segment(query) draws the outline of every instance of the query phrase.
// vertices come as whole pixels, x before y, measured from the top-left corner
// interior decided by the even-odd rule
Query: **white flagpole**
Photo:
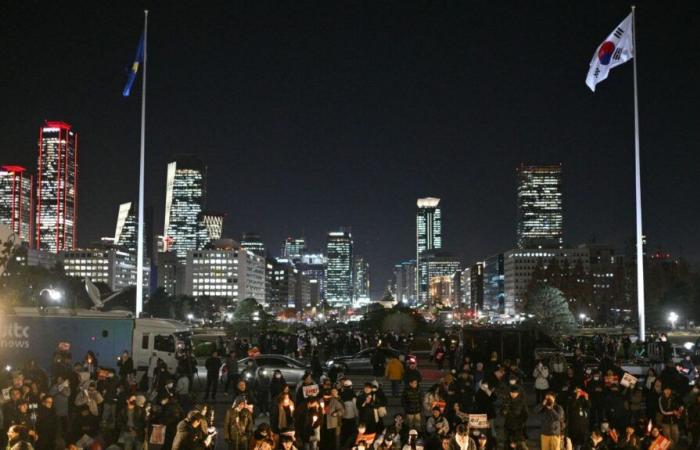
[[[144,10],[144,24],[143,63],[142,90],[140,152],[139,185],[138,210],[137,253],[136,296],[136,318],[141,315],[143,308],[143,281],[144,259],[144,179],[145,151],[145,128],[146,106],[146,87],[147,65],[147,36],[148,10]]]
[[[637,55],[635,13],[635,6],[631,6],[632,16],[633,60],[634,107],[635,143],[635,173],[636,207],[636,228],[637,284],[637,298],[639,329],[639,337],[640,341],[645,341],[645,310],[644,287],[643,244],[642,212],[641,191],[640,160],[639,118],[638,105],[637,64]]]

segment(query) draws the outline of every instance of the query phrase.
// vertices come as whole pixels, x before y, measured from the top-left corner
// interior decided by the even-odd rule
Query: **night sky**
[[[208,209],[226,212],[225,235],[240,238],[241,231],[259,231],[274,255],[286,236],[305,235],[312,248],[321,250],[328,230],[351,225],[357,252],[371,263],[374,295],[381,293],[395,263],[415,256],[415,200],[423,195],[443,198],[444,246],[471,263],[514,246],[516,225],[515,168],[521,163],[563,163],[565,243],[574,245],[593,239],[620,247],[634,236],[634,168],[632,63],[615,68],[593,95],[583,82],[595,48],[630,11],[626,1],[539,1],[535,2],[367,1],[343,2],[150,2],[147,143],[147,203],[155,207],[156,231],[162,231],[166,163],[176,154],[196,153],[208,164]],[[0,162],[36,166],[38,129],[44,119],[69,121],[79,133],[79,243],[83,246],[114,232],[118,203],[137,199],[140,86],[125,100],[121,92],[142,25],[141,3],[5,2],[0,12],[0,59],[3,63],[0,91]],[[652,245],[700,262],[699,224],[700,118],[700,3],[695,1],[637,2],[637,31],[645,230]]]

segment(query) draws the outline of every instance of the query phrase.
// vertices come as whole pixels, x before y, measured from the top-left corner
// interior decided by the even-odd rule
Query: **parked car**
[[[372,362],[371,362],[376,352],[380,352],[386,359],[390,357],[399,357],[400,353],[399,351],[388,347],[378,347],[365,349],[353,355],[347,356],[341,356],[333,358],[327,361],[326,365],[326,369],[329,370],[334,366],[344,373],[370,373],[373,369]]]
[[[274,354],[263,354],[252,357],[256,364],[256,376],[259,382],[268,383],[272,376],[275,370],[280,370],[288,384],[292,385],[296,385],[301,382],[304,374],[312,369],[306,363],[284,355]],[[238,361],[238,365],[239,373],[242,373],[247,367],[248,362],[251,357],[247,357]]]

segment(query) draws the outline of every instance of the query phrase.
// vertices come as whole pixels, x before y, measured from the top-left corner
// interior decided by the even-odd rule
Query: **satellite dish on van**
[[[7,224],[0,224],[0,275],[3,274],[15,250],[18,245],[15,233],[12,230]]]
[[[101,299],[101,294],[98,288],[92,283],[90,279],[86,277],[84,281],[85,283],[85,288],[88,296],[91,300],[95,308],[99,309],[103,307],[104,305]]]

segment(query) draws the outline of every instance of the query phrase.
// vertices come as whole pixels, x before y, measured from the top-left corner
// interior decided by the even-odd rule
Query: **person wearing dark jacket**
[[[58,419],[53,407],[53,397],[47,395],[43,398],[40,406],[37,412],[36,431],[37,429],[38,439],[35,446],[36,450],[55,450],[56,446],[56,441],[58,426]]]
[[[527,405],[517,386],[511,386],[509,396],[504,402],[501,409],[501,413],[505,419],[504,423],[505,443],[517,443],[525,441],[525,430],[528,417]]]
[[[421,415],[423,400],[423,395],[418,385],[418,380],[412,379],[404,390],[401,397],[401,403],[404,409],[406,420],[406,424],[409,429],[421,430]]]
[[[173,441],[172,450],[199,450],[205,447],[204,443],[201,438],[200,428],[203,417],[198,411],[190,411],[184,420],[178,423],[175,437]]]
[[[618,384],[612,384],[609,388],[607,395],[604,397],[605,409],[605,415],[611,427],[615,429],[620,434],[630,422],[630,417],[624,397],[620,392]]]
[[[590,418],[591,403],[587,394],[581,387],[575,389],[574,399],[569,405],[567,417],[568,419],[568,427],[567,425],[568,434],[571,439],[573,446],[578,449],[586,443],[589,438]]]
[[[295,419],[295,427],[296,435],[302,444],[304,449],[318,449],[320,440],[320,429],[323,417],[323,411],[320,407],[317,397],[310,397],[307,401],[297,412]]]
[[[226,413],[223,426],[224,438],[228,444],[229,450],[247,450],[252,432],[252,428],[254,424],[253,416],[247,406],[245,397],[237,397],[232,406]]]
[[[494,404],[496,395],[489,389],[488,383],[483,382],[475,395],[475,403],[474,414],[486,414],[490,423],[490,428],[493,429],[493,422],[496,417],[496,412]]]
[[[363,390],[363,392],[358,395],[356,402],[358,410],[359,421],[366,424],[367,433],[376,433],[379,428],[378,420],[375,414],[376,402],[377,402],[373,390],[374,386],[370,383],[365,383]]]
[[[561,447],[561,437],[563,430],[563,425],[565,418],[565,412],[556,402],[554,393],[550,392],[545,395],[543,403],[539,406],[537,411],[540,418],[541,425],[540,440],[540,450],[559,450]]]
[[[684,408],[675,395],[671,387],[667,385],[663,387],[662,394],[658,401],[659,405],[659,409],[662,417],[661,420],[663,434],[671,440],[671,447],[674,447],[678,443],[679,437],[679,426]]]
[[[204,399],[206,401],[209,397],[210,393],[213,400],[216,398],[217,390],[218,386],[219,372],[222,365],[222,362],[217,351],[213,351],[211,355],[205,362],[205,367],[207,372],[206,381],[206,385]]]
[[[692,440],[689,448],[693,449],[697,449],[700,442],[700,395],[696,395],[693,400],[688,409],[688,429],[692,436]]]

